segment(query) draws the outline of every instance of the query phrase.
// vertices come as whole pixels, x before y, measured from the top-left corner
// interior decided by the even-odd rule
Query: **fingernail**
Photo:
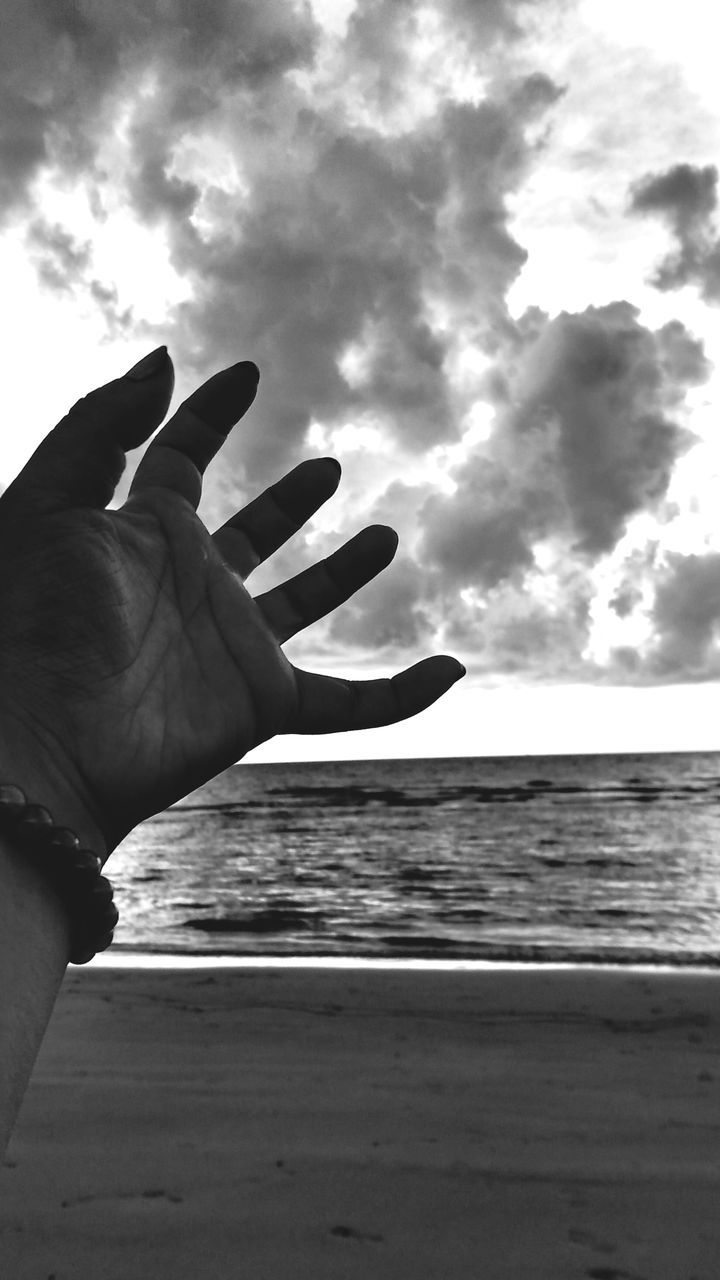
[[[259,372],[253,362],[240,362],[221,371],[212,377],[187,399],[186,405],[206,423],[225,434],[236,424],[254,401],[257,391]]]
[[[259,382],[260,374],[258,367],[253,361],[242,361],[230,367],[243,372],[246,376],[254,378],[256,382]]]
[[[167,360],[167,345],[162,345],[136,363],[124,376],[135,381],[144,380],[158,373],[164,366]]]

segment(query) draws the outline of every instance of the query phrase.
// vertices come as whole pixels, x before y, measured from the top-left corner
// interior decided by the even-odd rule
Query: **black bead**
[[[103,912],[102,917],[98,919],[98,927],[102,926],[108,929],[113,929],[117,924],[119,920],[119,913],[117,908],[113,902]]]
[[[25,808],[27,802],[25,794],[19,787],[13,785],[5,784],[0,786],[0,812],[13,816]]]
[[[56,826],[49,811],[41,805],[29,804],[23,790],[13,784],[0,784],[0,829],[8,829],[26,851],[28,857],[50,880],[69,914],[72,938],[69,960],[74,964],[87,964],[98,951],[109,947],[113,939],[113,930],[119,919],[119,913],[113,901],[113,885],[99,873],[103,865],[102,859],[91,850],[82,848],[78,835],[68,828]]]
[[[101,859],[90,850],[78,848],[66,856],[67,866],[72,868],[74,872],[79,872],[86,876],[90,876],[95,877],[101,869],[102,865]]]
[[[75,890],[68,905],[77,927],[82,927],[82,921],[96,921],[104,916],[104,912],[112,906],[114,889],[106,878],[101,876],[93,876],[92,878],[78,877],[75,881]],[[94,923],[86,926],[86,932],[95,927]]]
[[[55,827],[49,842],[50,847],[55,847],[59,849],[68,849],[70,850],[79,849],[80,845],[79,837],[70,829],[61,827]]]
[[[13,835],[19,835],[21,839],[40,844],[48,843],[53,831],[53,822],[52,817],[48,810],[38,805],[28,805],[16,824]]]
[[[108,903],[112,902],[113,896],[113,885],[103,876],[98,876],[88,888],[93,901],[97,902]]]

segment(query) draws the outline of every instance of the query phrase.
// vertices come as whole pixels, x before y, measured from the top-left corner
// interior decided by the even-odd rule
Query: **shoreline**
[[[720,962],[716,965],[619,962],[480,960],[337,956],[247,955],[126,951],[109,951],[98,953],[88,966],[69,966],[68,973],[86,969],[133,969],[184,970],[218,968],[227,969],[263,968],[363,970],[392,970],[400,972],[436,971],[441,972],[548,972],[557,971],[608,972],[650,974],[720,974]]]

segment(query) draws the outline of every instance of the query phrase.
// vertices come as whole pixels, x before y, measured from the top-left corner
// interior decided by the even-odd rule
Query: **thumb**
[[[9,502],[20,503],[36,512],[50,512],[76,506],[103,508],[110,502],[125,466],[125,452],[144,442],[162,422],[167,412],[174,387],[174,369],[166,347],[162,346],[121,377],[90,392],[78,401],[40,444],[19,474],[2,494],[2,505],[7,508]]]

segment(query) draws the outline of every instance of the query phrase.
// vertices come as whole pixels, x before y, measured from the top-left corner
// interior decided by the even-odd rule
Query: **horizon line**
[[[280,765],[297,765],[351,763],[387,763],[395,761],[424,760],[440,760],[451,761],[468,759],[481,760],[512,759],[576,758],[582,756],[594,757],[699,755],[720,755],[720,748],[660,748],[640,749],[559,751],[550,749],[543,752],[516,752],[478,753],[464,752],[453,754],[370,756],[311,758],[305,760],[296,758],[266,761],[243,757],[227,768],[233,768],[243,764],[265,767]]]

